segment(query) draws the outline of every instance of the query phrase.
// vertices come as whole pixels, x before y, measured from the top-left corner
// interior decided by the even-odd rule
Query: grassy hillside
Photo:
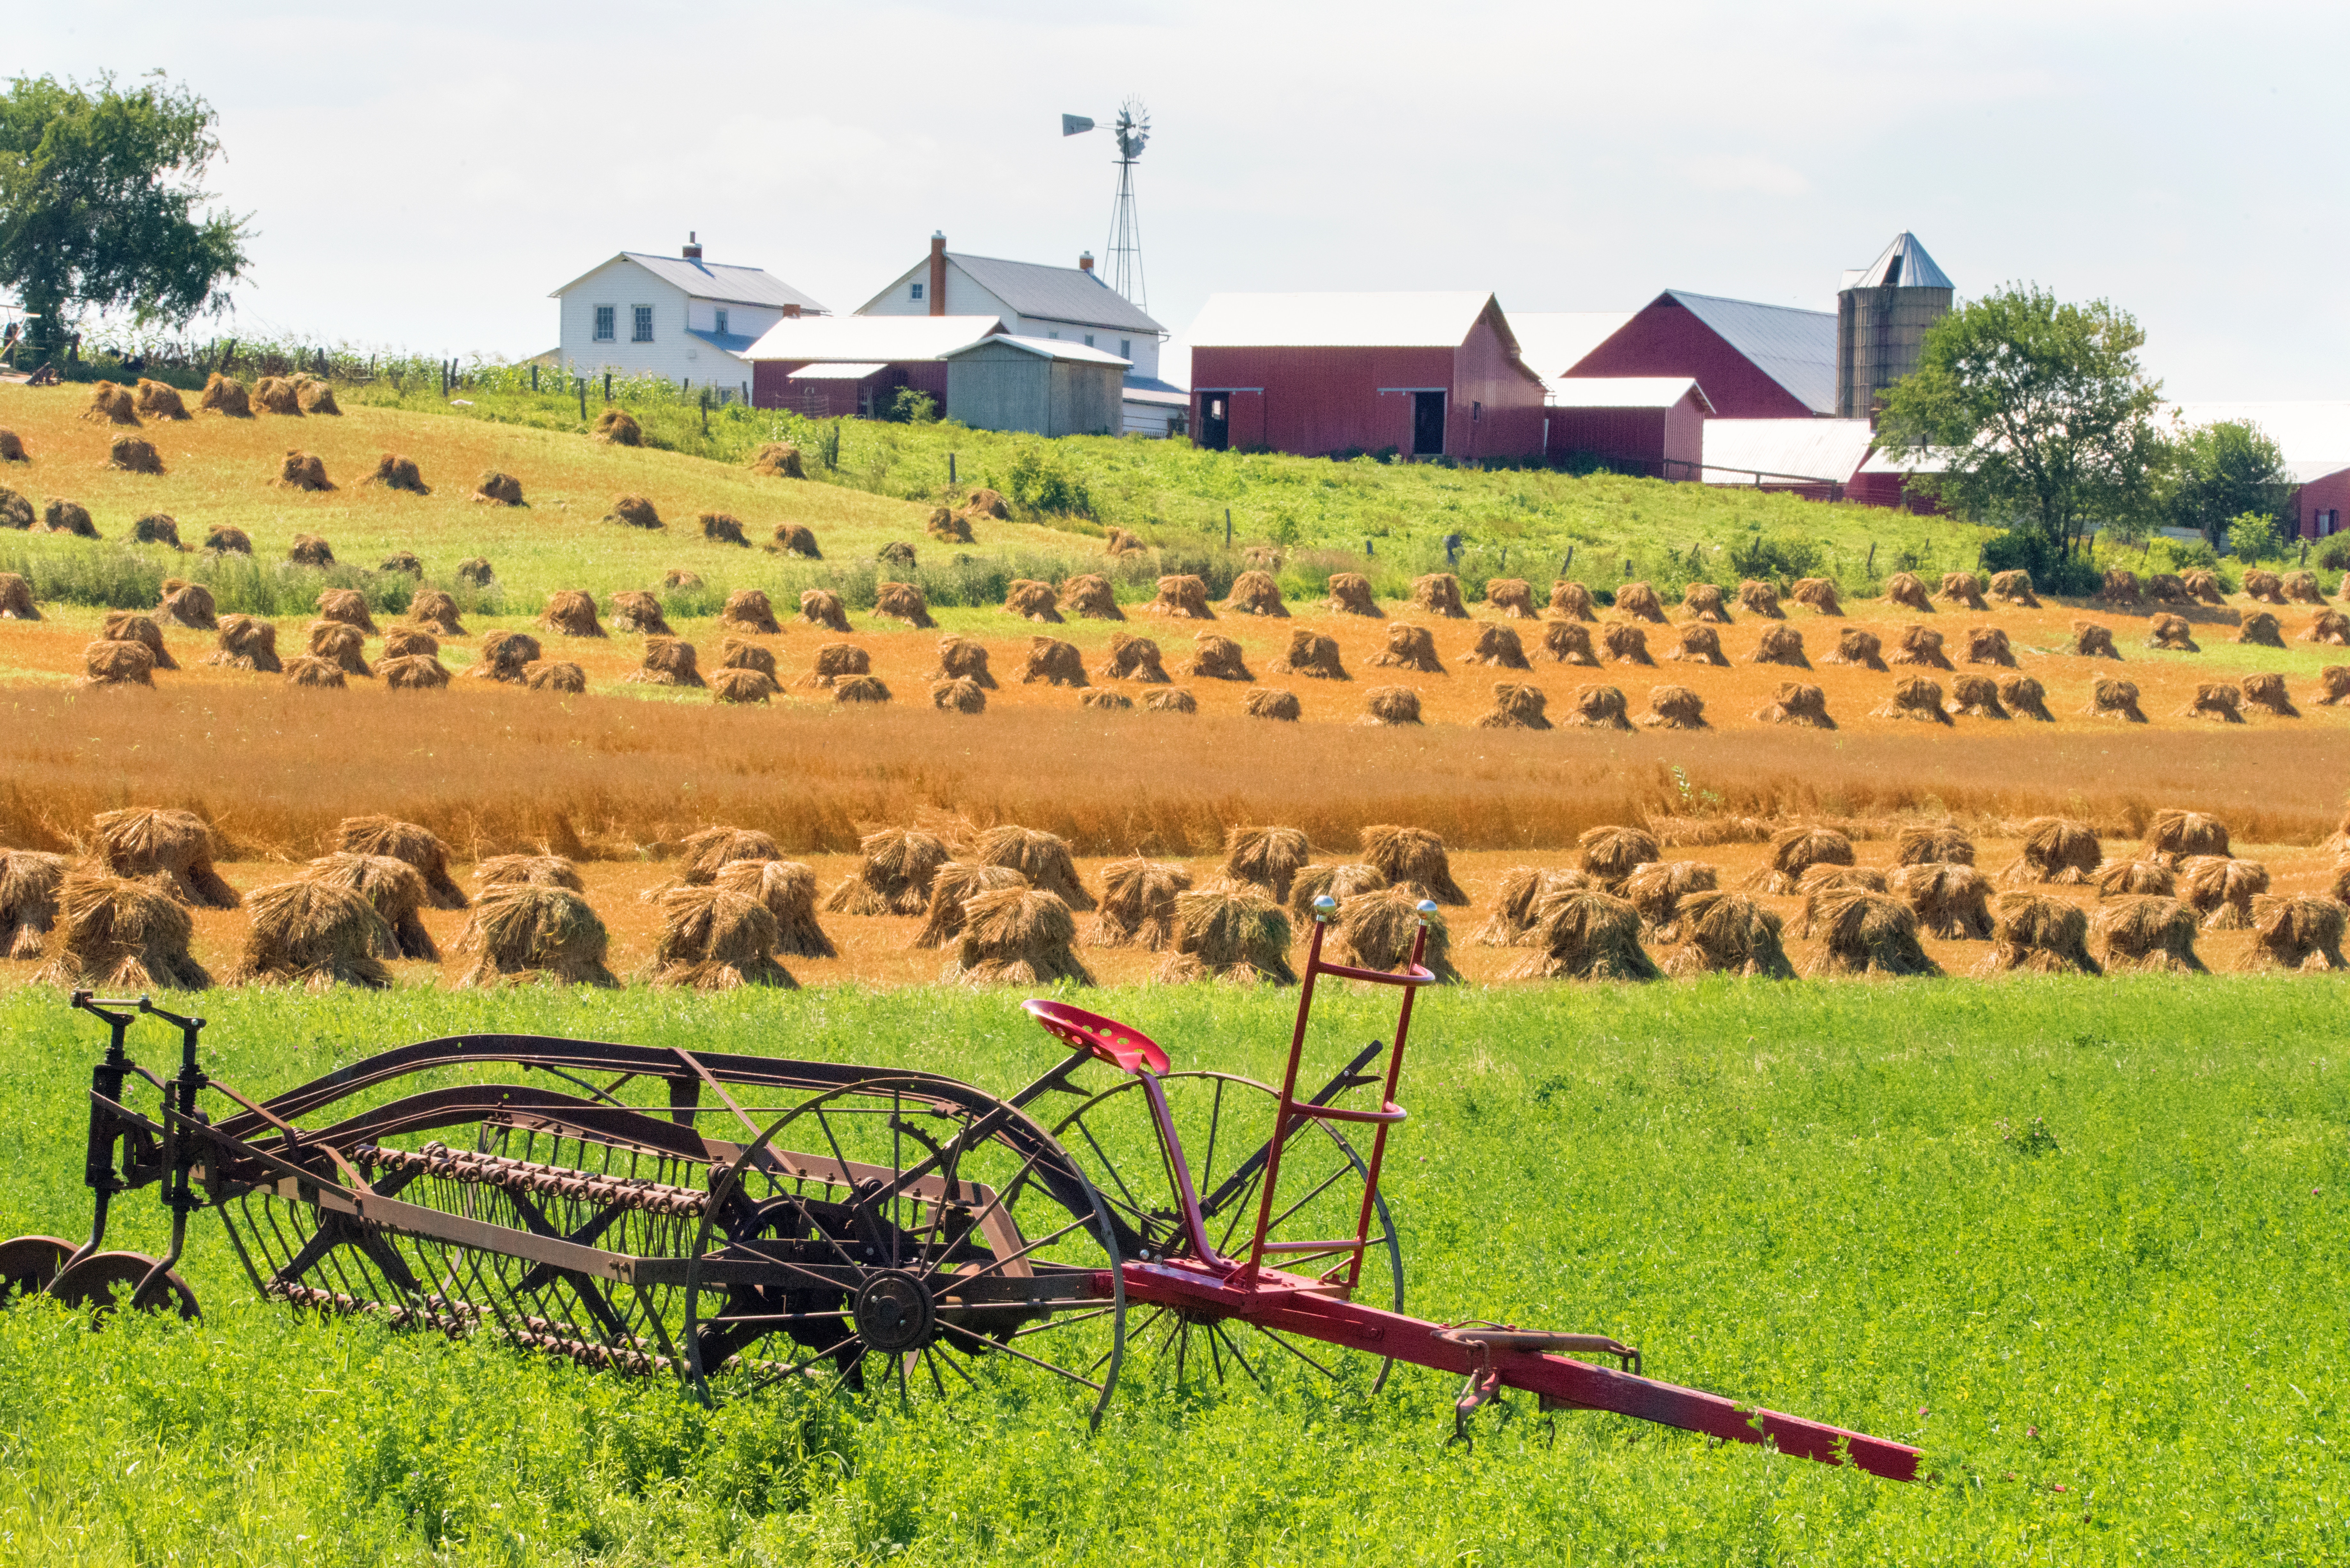
[[[0,1562],[657,1563],[2330,1563],[2350,1555],[2341,1369],[2350,1359],[2339,1284],[2350,1263],[2350,1089],[2336,1044],[2340,980],[2282,978],[1791,988],[1759,984],[1448,993],[1421,1007],[1390,1179],[1412,1312],[1613,1333],[1643,1347],[1650,1373],[1924,1446],[1935,1481],[1907,1487],[1602,1416],[1483,1413],[1474,1451],[1446,1446],[1455,1380],[1406,1371],[1368,1401],[1358,1382],[1123,1386],[1097,1438],[1071,1398],[1014,1377],[952,1408],[770,1398],[706,1415],[676,1391],[471,1345],[296,1315],[255,1299],[210,1217],[198,1216],[186,1270],[208,1313],[201,1326],[120,1323],[96,1336],[36,1304],[0,1313]],[[1005,996],[826,990],[785,996],[223,994],[208,1001],[207,1067],[245,1091],[274,1091],[389,1044],[457,1030],[517,1030],[941,1068],[1000,1092],[1028,1079],[1055,1054]],[[0,997],[0,1098],[16,1120],[0,1235],[82,1229],[81,1096],[98,1033],[46,994]],[[1107,993],[1098,1005],[1154,1032],[1186,1066],[1267,1074],[1286,1039],[1289,998],[1202,991]],[[117,1205],[116,1244],[153,1249],[162,1233],[151,1191]],[[1327,1020],[1357,1038],[1376,1032],[1376,1008],[1334,995]]]
[[[1097,525],[1124,527],[1172,552],[1211,557],[1222,549],[1228,510],[1235,545],[1274,544],[1293,552],[1287,574],[1295,593],[1315,594],[1332,569],[1366,570],[1399,597],[1413,574],[1445,568],[1444,536],[1463,537],[1458,569],[1473,588],[1493,574],[1549,580],[1575,552],[1573,573],[1599,589],[1636,577],[1675,589],[1697,577],[1732,585],[1742,575],[1833,576],[1855,592],[1895,569],[1942,571],[1975,566],[1981,530],[1884,510],[1606,474],[1580,476],[1536,469],[1478,471],[1448,466],[1201,452],[1186,442],[1075,437],[1053,441],[942,423],[813,422],[789,413],[729,407],[708,413],[662,383],[621,387],[619,396],[653,439],[672,449],[736,462],[765,440],[789,440],[808,452],[816,482],[917,501],[946,500],[969,484],[985,484],[1039,512],[1071,510]],[[585,429],[577,398],[534,393],[508,370],[490,373],[446,401],[432,384],[375,385],[359,395],[367,402],[564,431]],[[600,389],[586,403],[590,417],[602,408]],[[950,452],[959,485],[949,485]]]

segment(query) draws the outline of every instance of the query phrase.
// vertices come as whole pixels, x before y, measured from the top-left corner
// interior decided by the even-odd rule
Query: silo
[[[1909,232],[1899,234],[1869,268],[1848,274],[1838,296],[1837,417],[1857,419],[1873,418],[1877,400],[1886,388],[1917,369],[1925,334],[1953,307],[1955,287]]]

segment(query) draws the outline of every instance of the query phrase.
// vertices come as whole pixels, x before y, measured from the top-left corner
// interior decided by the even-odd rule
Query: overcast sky
[[[554,288],[622,249],[671,252],[697,230],[712,260],[763,265],[845,314],[919,258],[938,227],[959,251],[1055,263],[1105,249],[1114,179],[1107,133],[1061,139],[1062,110],[1108,118],[1128,92],[1148,100],[1155,132],[1138,175],[1149,309],[1178,335],[1215,289],[1492,288],[1507,310],[1633,309],[1667,286],[1830,310],[1840,275],[1911,228],[1966,296],[2015,279],[2130,309],[2148,332],[2147,364],[2178,399],[2333,398],[2350,357],[2343,166],[2349,7],[2035,3],[1951,5],[1180,4],[524,5],[82,3],[13,6],[0,35],[8,72],[169,72],[211,99],[227,154],[213,184],[255,227],[251,278],[236,290],[239,328],[447,354],[528,355],[556,342]]]

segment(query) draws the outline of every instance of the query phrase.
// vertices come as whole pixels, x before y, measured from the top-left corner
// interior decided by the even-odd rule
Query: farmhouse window
[[[915,282],[910,285],[910,299],[920,302],[925,296],[925,285],[920,282]]]
[[[649,306],[637,306],[632,307],[633,315],[632,342],[650,342],[654,340],[653,327],[653,307]]]
[[[616,307],[609,306],[598,306],[594,307],[594,341],[612,341],[615,337],[616,327],[615,323]]]
[[[729,312],[723,308],[719,308],[714,311],[715,333],[722,336],[728,334]]]

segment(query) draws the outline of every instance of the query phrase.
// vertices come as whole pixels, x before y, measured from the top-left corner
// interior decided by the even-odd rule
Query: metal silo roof
[[[1846,288],[1887,286],[1955,289],[1952,281],[1943,273],[1913,234],[1906,230],[1896,236],[1872,265],[1845,285]]]

